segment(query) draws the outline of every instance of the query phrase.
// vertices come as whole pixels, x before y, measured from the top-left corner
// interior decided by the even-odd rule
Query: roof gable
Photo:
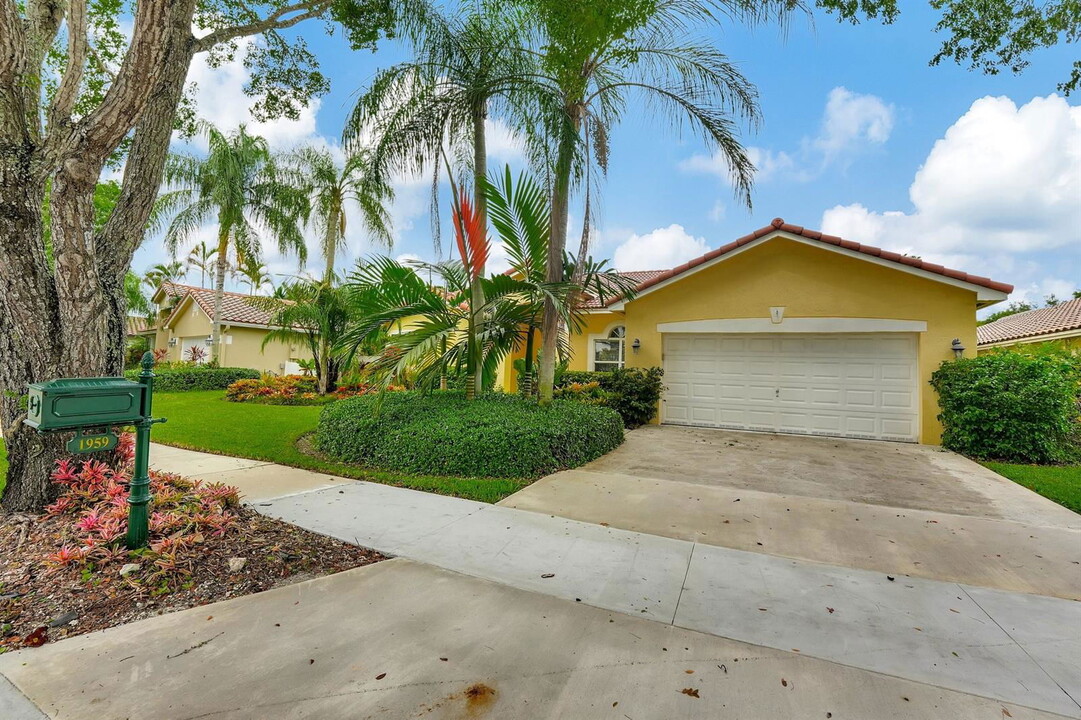
[[[858,243],[786,223],[780,218],[775,218],[771,224],[672,269],[652,276],[640,284],[637,289],[640,295],[659,288],[684,276],[726,259],[751,246],[776,238],[783,237],[836,251],[859,259],[877,263],[926,277],[932,280],[969,288],[977,292],[978,303],[989,304],[1004,299],[1013,289],[1012,285],[977,276],[876,247]],[[610,309],[621,309],[624,301],[609,302]]]
[[[1075,330],[1081,331],[1081,297],[1052,306],[1010,315],[978,327],[977,332],[978,343],[982,345],[1036,337]]]
[[[223,292],[221,320],[222,324],[247,325],[269,327],[272,314],[252,304],[252,296],[233,292]],[[208,319],[212,319],[214,315],[214,290],[180,285],[187,291],[176,305],[164,324],[166,327],[171,326],[189,304],[194,302]]]

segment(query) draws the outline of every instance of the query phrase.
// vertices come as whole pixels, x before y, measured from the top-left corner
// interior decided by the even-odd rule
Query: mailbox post
[[[126,545],[130,550],[146,546],[149,532],[148,523],[148,504],[151,499],[149,491],[149,444],[151,427],[156,421],[151,418],[154,375],[153,370],[154,360],[151,352],[146,352],[141,361],[140,383],[146,388],[143,400],[142,417],[136,424],[135,454],[133,475],[129,487],[129,516],[126,540]]]
[[[133,425],[136,429],[134,471],[129,486],[129,518],[126,543],[129,550],[145,546],[148,538],[149,470],[149,440],[152,425],[166,420],[151,418],[154,366],[153,352],[146,352],[141,361],[141,372],[137,383],[119,377],[97,378],[67,378],[29,385],[26,424],[42,432],[75,431],[76,435],[66,446],[74,454],[108,451],[116,447],[118,440],[111,427]],[[104,429],[88,434],[83,432],[93,428]]]

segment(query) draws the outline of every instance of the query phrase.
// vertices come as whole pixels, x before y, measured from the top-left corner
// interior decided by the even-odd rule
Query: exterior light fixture
[[[962,358],[966,348],[962,343],[959,338],[954,338],[951,344],[951,348],[954,353],[956,359]]]
[[[206,339],[205,340],[205,345],[209,347],[213,345],[213,335],[208,335]]]
[[[635,338],[632,343],[632,350],[636,355],[640,349],[641,345],[641,339]]]

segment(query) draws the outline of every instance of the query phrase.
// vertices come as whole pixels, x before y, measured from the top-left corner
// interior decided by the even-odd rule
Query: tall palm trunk
[[[337,247],[339,242],[344,235],[345,216],[342,208],[337,203],[331,212],[331,216],[327,221],[327,225],[324,252],[326,260],[324,279],[328,285],[333,282]]]
[[[572,106],[567,111],[573,126],[573,133],[564,128],[560,141],[555,172],[552,202],[551,227],[547,261],[547,282],[552,283],[562,283],[564,274],[563,255],[567,237],[571,170],[574,148],[581,123],[581,116],[576,107]],[[542,405],[550,404],[554,394],[554,380],[560,319],[558,310],[550,297],[545,297],[542,326],[542,344],[539,380],[539,400]]]
[[[223,226],[219,231],[218,254],[216,261],[216,270],[214,304],[212,326],[212,337],[211,360],[221,362],[221,321],[223,305],[225,280],[227,269],[227,255],[229,239],[229,230]]]
[[[533,362],[535,334],[536,329],[535,325],[531,323],[528,329],[525,355],[524,360],[524,371],[520,386],[521,388],[521,394],[525,397],[531,397],[533,393],[534,360]]]
[[[474,167],[474,203],[483,233],[487,233],[486,199],[483,190],[483,183],[487,174],[486,141],[485,127],[486,109],[485,100],[480,100],[474,108],[473,117]],[[475,376],[472,381],[474,394],[480,394],[484,392],[483,351],[476,335],[475,320],[484,304],[483,291],[478,277],[473,279],[471,290],[471,325],[470,329],[471,347],[470,351],[474,356],[473,363],[475,370]],[[481,268],[479,275],[483,277],[485,268]]]

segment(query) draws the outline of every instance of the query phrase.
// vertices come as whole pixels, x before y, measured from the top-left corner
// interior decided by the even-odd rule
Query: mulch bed
[[[223,537],[208,537],[199,547],[189,580],[175,589],[143,584],[133,576],[122,577],[114,564],[97,573],[78,565],[54,567],[43,562],[44,556],[71,540],[71,520],[52,516],[0,515],[0,652],[36,645],[167,613],[257,592],[385,560],[385,556],[263,516],[247,508],[239,508],[237,522]],[[229,563],[244,566],[231,572]]]

